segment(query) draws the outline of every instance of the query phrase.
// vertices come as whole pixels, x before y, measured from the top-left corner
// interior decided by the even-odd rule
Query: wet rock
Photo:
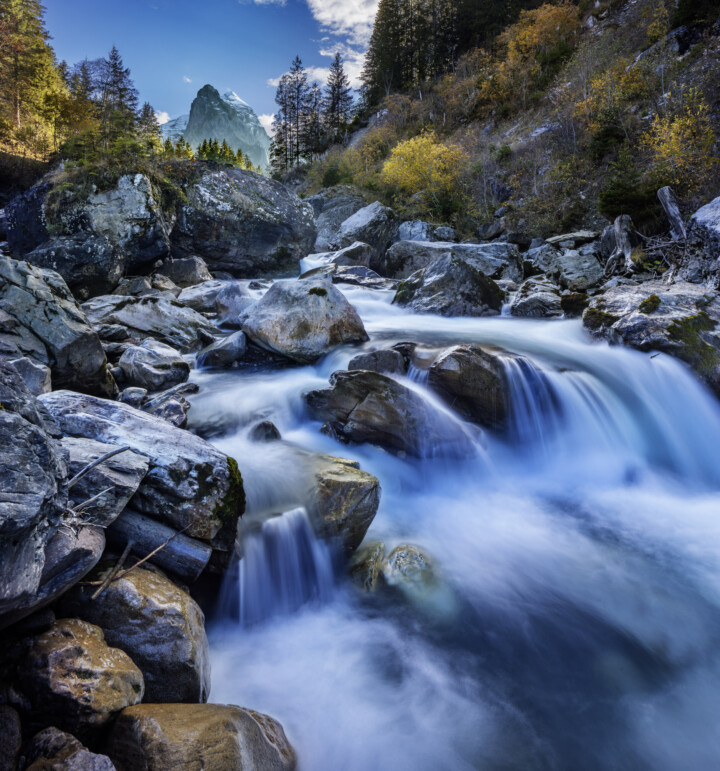
[[[368,267],[373,255],[373,247],[368,244],[360,242],[354,242],[354,243],[336,252],[331,260],[332,264],[340,266],[347,266],[351,267],[355,266]]]
[[[381,577],[381,569],[385,553],[385,544],[381,542],[373,542],[362,547],[353,555],[349,567],[350,576],[355,585],[367,592],[375,592]]]
[[[94,298],[81,306],[92,326],[100,327],[104,325],[121,325],[127,328],[134,337],[153,337],[183,352],[197,349],[213,341],[216,331],[211,322],[195,311],[176,302],[160,297],[137,297],[107,295]]]
[[[63,279],[56,273],[30,266],[27,262],[20,262],[0,255],[0,308],[41,341],[47,352],[55,387],[69,387],[82,391],[112,395],[116,392],[114,382],[107,372],[105,354],[99,338],[76,303]]]
[[[191,406],[185,397],[198,392],[199,386],[195,383],[189,383],[180,384],[154,395],[142,404],[141,409],[151,415],[157,416],[179,428],[185,428],[187,421],[187,415]]]
[[[213,279],[212,275],[209,270],[204,260],[197,256],[192,256],[184,258],[175,259],[165,263],[162,267],[163,275],[167,276],[174,284],[181,288],[194,286]]]
[[[187,380],[190,372],[190,366],[176,349],[149,338],[137,346],[129,346],[119,359],[118,364],[124,375],[124,382],[153,391],[164,390]]]
[[[445,399],[450,406],[464,417],[486,427],[493,428],[501,428],[507,419],[508,409],[507,382],[502,364],[497,355],[477,345],[464,345],[450,348],[442,352],[433,362],[429,370],[428,385]]]
[[[116,771],[112,762],[106,755],[99,755],[91,752],[79,741],[73,736],[54,727],[49,727],[35,735],[26,749],[24,756],[27,771]]]
[[[250,439],[257,442],[267,442],[278,441],[282,438],[280,432],[274,424],[270,421],[261,421],[252,428],[249,434]]]
[[[405,279],[418,270],[428,267],[440,258],[455,257],[461,259],[494,280],[504,279],[519,282],[523,278],[522,260],[518,248],[512,244],[459,244],[448,242],[439,242],[435,243],[402,241],[393,245],[387,252],[385,256],[384,275]]]
[[[386,250],[394,239],[398,226],[397,218],[392,210],[377,201],[358,210],[341,224],[337,236],[330,245],[332,249],[342,249],[358,242],[362,242],[371,246],[373,251],[373,258],[368,266],[373,269],[377,269]]]
[[[214,313],[216,310],[216,301],[219,294],[229,283],[225,281],[213,280],[208,280],[193,286],[183,289],[177,297],[177,300],[180,304],[190,308],[195,311],[202,313]]]
[[[394,452],[420,457],[431,455],[438,451],[451,454],[471,452],[469,441],[459,426],[415,392],[382,374],[363,371],[341,372],[333,373],[330,379],[330,388],[311,392],[305,396],[312,415],[317,419],[325,421],[338,438],[359,443],[367,442],[378,445]]]
[[[275,283],[267,292],[249,311],[242,329],[252,341],[260,346],[302,363],[312,363],[338,345],[356,342],[365,342],[368,338],[360,317],[341,292],[330,283],[321,279],[310,279],[300,281]]]
[[[701,208],[692,215],[688,228],[688,241],[691,248],[687,251],[677,275],[683,280],[698,283],[707,282],[709,286],[716,288],[720,287],[720,196]]]
[[[233,282],[226,285],[216,296],[215,308],[218,316],[218,322],[223,326],[233,327],[237,328],[241,325],[246,313],[256,300],[246,287],[239,282]]]
[[[316,457],[315,488],[313,499],[308,509],[314,530],[322,538],[340,542],[347,555],[356,550],[362,541],[377,512],[381,493],[379,481],[376,477],[359,469],[358,464],[344,459],[321,455]]]
[[[526,318],[547,318],[558,317],[563,314],[559,289],[549,280],[542,278],[530,278],[521,285],[510,309],[511,315]]]
[[[148,394],[147,389],[135,387],[130,387],[123,389],[117,400],[134,408],[140,408],[142,404],[146,401]]]
[[[348,364],[348,370],[363,370],[389,374],[398,374],[403,375],[407,373],[407,364],[402,354],[398,351],[391,349],[385,349],[361,354],[354,357]]]
[[[245,334],[241,331],[237,331],[199,352],[196,357],[196,366],[200,368],[206,367],[213,368],[225,368],[230,367],[242,359],[245,353],[247,345]]]
[[[327,264],[307,271],[300,276],[301,280],[312,278],[326,278],[334,283],[344,283],[371,289],[392,289],[396,288],[398,281],[382,278],[379,274],[369,268],[361,266],[339,266],[332,264]]]
[[[649,281],[639,285],[623,284],[608,288],[603,294],[592,298],[583,316],[583,323],[592,334],[645,351],[656,350],[672,355],[687,363],[707,385],[720,396],[720,298],[717,292],[692,283],[666,284],[660,281]]]
[[[110,525],[125,508],[137,490],[150,467],[147,457],[128,450],[104,461],[81,478],[70,490],[71,505],[76,506],[95,498],[89,506],[83,505],[83,521],[103,526]],[[61,441],[63,449],[67,451],[69,475],[73,477],[97,459],[118,448],[113,445],[86,438],[64,437]]]
[[[312,251],[329,251],[338,238],[340,227],[345,220],[367,205],[363,197],[353,188],[346,186],[339,186],[322,192],[307,199],[314,209],[317,231],[317,236]]]
[[[125,653],[106,644],[101,629],[77,619],[60,619],[48,631],[27,640],[24,655],[18,663],[9,698],[20,713],[25,727],[37,730],[54,725],[81,738],[95,737],[123,708],[140,703],[144,690],[142,674]]]
[[[504,293],[495,282],[475,267],[473,262],[449,255],[439,259],[426,268],[420,270],[399,284],[393,303],[407,307],[417,313],[430,313],[445,316],[491,316],[499,314],[504,300]]]
[[[158,571],[138,568],[112,582],[96,599],[90,598],[97,588],[90,586],[77,586],[61,600],[60,614],[79,618],[102,629],[108,645],[124,651],[141,670],[145,685],[145,702],[153,703],[206,702],[210,692],[210,669],[208,643],[204,627],[204,615],[195,601]],[[90,574],[92,580],[104,580],[112,568],[107,566]]]
[[[578,292],[583,292],[598,285],[603,280],[604,270],[594,250],[581,251],[567,249],[561,252],[549,243],[539,248],[528,251],[527,259],[540,272],[545,274],[563,288]]]
[[[14,709],[6,705],[0,705],[0,771],[15,771],[18,761],[22,742],[21,725],[19,716]]]
[[[125,710],[118,718],[113,728],[107,751],[119,771],[183,769],[202,769],[206,771],[227,771],[231,769],[256,769],[264,771],[294,771],[297,757],[280,724],[269,716],[239,707],[213,704],[194,705],[184,704],[163,705],[143,704]]]
[[[296,271],[297,261],[310,252],[316,237],[312,207],[302,201],[285,186],[259,174],[237,169],[214,169],[203,172],[199,179],[186,186],[187,202],[180,207],[172,235],[173,254],[179,257],[201,254],[211,271],[225,271],[238,278],[249,278]]]
[[[589,296],[584,293],[576,293],[568,292],[560,296],[561,306],[564,315],[568,318],[576,318],[581,316],[588,305],[590,300]]]
[[[179,529],[185,528],[186,535],[207,540],[215,538],[222,530],[230,544],[234,542],[233,530],[237,529],[237,519],[244,511],[244,496],[242,480],[235,461],[192,433],[176,428],[160,418],[119,403],[82,395],[67,391],[57,391],[40,398],[66,436],[89,438],[120,447],[127,445],[135,452],[148,458],[149,470],[132,500],[135,509]]]

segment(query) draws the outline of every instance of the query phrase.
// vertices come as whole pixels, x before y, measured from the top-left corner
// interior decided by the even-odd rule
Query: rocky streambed
[[[3,629],[0,732],[8,768],[347,768],[713,768],[720,750],[704,727],[714,721],[718,676],[720,541],[716,516],[720,476],[715,447],[720,436],[720,297],[715,286],[713,220],[706,213],[691,222],[685,258],[660,279],[629,268],[624,255],[636,235],[622,219],[602,234],[584,231],[535,241],[493,222],[493,240],[459,243],[453,229],[400,221],[391,210],[341,187],[302,202],[279,185],[247,173],[213,170],[194,180],[178,213],[163,212],[143,178],[122,179],[116,191],[65,202],[50,229],[42,185],[11,206],[8,254],[0,256],[0,618]],[[300,278],[278,277],[293,264]]]

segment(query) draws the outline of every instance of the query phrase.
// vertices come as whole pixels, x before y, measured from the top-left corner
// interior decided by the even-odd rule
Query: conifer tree
[[[337,51],[331,65],[325,88],[323,104],[326,126],[330,141],[335,142],[339,141],[348,124],[353,101],[349,78],[345,72],[342,57]]]
[[[318,84],[314,83],[309,89],[305,102],[304,111],[301,122],[302,132],[301,143],[302,157],[308,160],[313,160],[323,151],[325,143],[325,126],[323,112],[323,94]]]
[[[138,133],[142,142],[149,152],[154,155],[160,147],[161,143],[161,130],[154,110],[148,102],[145,102],[142,107],[138,116],[137,125]]]
[[[104,74],[102,86],[101,105],[101,125],[106,145],[124,136],[132,135],[136,127],[136,115],[138,100],[138,95],[130,76],[130,70],[125,67],[121,55],[114,45],[104,63]]]

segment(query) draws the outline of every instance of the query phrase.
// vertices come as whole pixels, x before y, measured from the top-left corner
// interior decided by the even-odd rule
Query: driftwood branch
[[[91,595],[91,600],[95,600],[110,584],[114,580],[121,569],[131,550],[133,545],[133,541],[129,541],[126,546],[119,560],[109,573],[107,577],[101,582],[99,588]]]
[[[109,492],[111,492],[116,488],[112,487],[108,487],[90,498],[84,501],[69,510],[74,514],[78,515],[85,509],[95,502],[104,495]]]
[[[76,483],[92,470],[104,462],[119,454],[130,450],[130,446],[123,446],[125,447],[118,448],[105,454],[93,461],[76,474],[68,483],[68,489],[72,488]]]

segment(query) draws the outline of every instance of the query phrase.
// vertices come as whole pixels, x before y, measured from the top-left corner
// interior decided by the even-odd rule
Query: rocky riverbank
[[[0,260],[0,620],[8,643],[1,654],[0,729],[7,768],[158,768],[295,768],[296,755],[279,722],[247,707],[207,704],[212,685],[202,603],[218,586],[252,528],[242,522],[247,500],[242,463],[187,429],[193,368],[281,369],[316,362],[341,345],[368,343],[369,334],[342,287],[394,293],[394,304],[421,315],[548,319],[580,317],[590,334],[645,351],[661,351],[682,360],[720,396],[720,221],[717,200],[674,229],[663,275],[648,270],[642,239],[624,217],[601,233],[582,231],[544,240],[507,230],[500,216],[492,232],[461,243],[452,228],[399,220],[393,211],[346,188],[334,188],[303,202],[281,185],[248,172],[210,168],[186,184],[185,199],[174,212],[164,210],[148,179],[124,176],[112,191],[60,199],[43,182],[8,206],[8,245]],[[344,443],[371,443],[401,457],[472,452],[476,432],[507,433],[512,397],[505,372],[518,357],[496,347],[464,344],[431,348],[410,341],[390,346],[372,342],[324,387],[305,393],[306,407],[328,435]],[[429,556],[409,544],[384,556],[384,545],[362,543],[381,500],[379,481],[352,461],[317,454],[310,458],[304,507],[315,534],[349,557],[363,544],[351,568],[362,588],[400,587],[411,597],[426,585],[441,593]],[[249,434],[256,443],[283,441],[274,425],[259,420]],[[411,387],[411,377],[423,377],[437,400],[430,402]]]

